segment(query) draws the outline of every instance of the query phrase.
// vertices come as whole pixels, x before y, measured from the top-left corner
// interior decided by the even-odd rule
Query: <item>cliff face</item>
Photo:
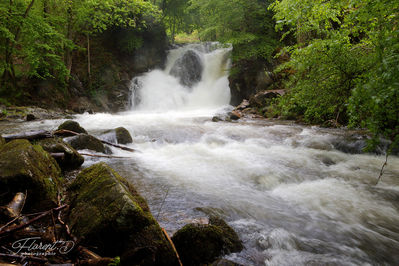
[[[45,108],[56,108],[69,109],[81,113],[86,111],[91,112],[101,111],[114,112],[126,110],[128,103],[130,82],[133,77],[154,68],[162,67],[166,59],[166,54],[169,45],[166,34],[162,26],[158,25],[152,25],[149,30],[140,33],[119,29],[111,29],[99,35],[90,38],[90,77],[88,67],[87,39],[82,35],[79,43],[84,49],[77,50],[73,53],[71,75],[66,85],[50,79],[46,80],[25,80],[20,83],[24,93],[15,103],[19,105],[33,105]],[[124,49],[122,45],[129,34],[139,41],[139,48]],[[126,42],[126,48],[131,44]]]
[[[245,99],[249,100],[252,96],[261,91],[262,91],[274,88],[275,82],[277,81],[277,77],[273,73],[274,65],[263,60],[242,60],[233,64],[233,69],[232,73],[229,77],[229,83],[231,91],[231,104],[235,106],[238,105]]]

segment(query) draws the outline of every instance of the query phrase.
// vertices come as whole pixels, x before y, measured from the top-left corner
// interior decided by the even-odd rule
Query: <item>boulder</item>
[[[244,110],[250,106],[250,104],[248,100],[244,99],[241,103],[242,104],[240,104],[234,109],[239,110]]]
[[[27,114],[26,117],[26,121],[31,121],[36,120],[36,118],[34,114]]]
[[[112,143],[124,144],[128,144],[133,142],[133,140],[128,130],[123,127],[118,127],[118,128],[111,130],[106,131],[101,137],[102,139]]]
[[[239,120],[241,117],[242,116],[238,111],[234,110],[233,111],[229,113],[229,116],[231,120]]]
[[[58,190],[62,183],[60,169],[55,160],[39,145],[32,145],[28,140],[14,140],[0,147],[0,194],[7,193],[9,198],[4,200],[10,201],[16,192],[23,192],[27,190],[27,199],[26,206],[42,210],[55,205],[57,202],[57,196]]]
[[[82,133],[87,134],[87,131],[83,128],[82,128],[78,122],[71,120],[67,120],[58,127],[58,130],[69,130],[78,133]]]
[[[93,136],[86,134],[80,134],[78,135],[73,137],[68,140],[69,144],[75,149],[78,150],[87,149],[107,154],[111,154],[111,150],[107,147],[98,139]]]
[[[64,170],[71,170],[79,168],[83,164],[84,160],[83,156],[82,156],[72,147],[59,138],[51,138],[47,139],[40,140],[37,144],[41,145],[44,150],[50,153],[63,153],[64,157],[60,158],[56,158],[58,165]]]
[[[177,59],[170,71],[170,74],[178,78],[179,78],[181,84],[188,87],[191,87],[200,81],[202,77],[203,65],[201,58],[198,53],[193,50],[187,50],[183,55],[183,56]]]
[[[146,202],[126,179],[122,177],[105,163],[98,163],[82,171],[68,189],[71,199],[69,221],[71,232],[81,240],[84,245],[97,246],[97,251],[100,255],[110,257],[121,256],[121,265],[177,265],[177,259],[170,244],[166,239],[160,227],[151,214]]]
[[[211,217],[208,225],[198,224],[188,224],[174,234],[172,240],[181,258],[183,265],[199,265],[211,263],[218,257],[234,252],[238,252],[242,250],[243,246],[238,236],[233,229],[229,226],[222,219],[215,217]]]
[[[116,137],[118,143],[121,144],[126,144],[134,142],[128,130],[122,127],[119,127],[115,129]]]
[[[212,116],[212,122],[219,122],[224,120],[218,116],[214,116],[213,118]]]
[[[285,94],[285,91],[283,90],[267,90],[259,92],[250,98],[249,102],[252,108],[253,107],[264,107],[266,104],[267,106],[267,100],[270,99],[276,98]]]
[[[4,138],[0,135],[0,149],[1,147],[1,146],[5,144],[6,143]]]

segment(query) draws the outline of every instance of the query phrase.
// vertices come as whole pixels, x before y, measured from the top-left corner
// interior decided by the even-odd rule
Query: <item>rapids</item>
[[[207,44],[180,48],[171,52],[165,69],[151,71],[132,83],[132,110],[117,114],[77,115],[76,120],[91,134],[100,136],[105,130],[123,126],[131,132],[135,144],[128,145],[140,151],[132,154],[111,147],[115,155],[128,157],[124,159],[101,159],[133,182],[138,190],[147,200],[154,216],[171,234],[187,223],[202,220],[210,214],[220,215],[236,230],[244,243],[245,249],[240,253],[226,257],[244,265],[356,265],[399,264],[399,158],[391,155],[381,182],[374,186],[385,157],[372,154],[350,154],[339,151],[337,143],[343,144],[348,143],[347,137],[356,133],[345,130],[324,129],[299,125],[290,122],[258,120],[244,120],[237,123],[210,122],[213,115],[231,110],[226,69],[229,65],[228,54],[230,48],[222,48]],[[201,81],[191,88],[181,85],[176,77],[169,75],[170,67],[186,49],[194,49],[202,59],[204,67]],[[23,123],[24,130],[37,129],[55,129],[63,120]],[[86,158],[85,166],[95,163],[100,159]]]

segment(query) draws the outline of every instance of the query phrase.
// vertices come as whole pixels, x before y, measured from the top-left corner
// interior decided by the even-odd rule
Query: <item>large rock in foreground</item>
[[[77,133],[81,133],[88,134],[86,130],[80,126],[81,125],[77,122],[72,120],[67,120],[58,127],[58,130],[67,130],[72,131]]]
[[[212,263],[218,257],[234,252],[238,252],[242,250],[243,246],[238,236],[233,229],[229,226],[222,219],[215,217],[211,217],[208,225],[198,224],[188,224],[174,234],[172,239],[181,258],[183,265],[200,265]]]
[[[71,170],[79,168],[84,162],[84,158],[72,147],[61,139],[57,138],[51,138],[47,139],[41,140],[37,143],[42,146],[44,150],[50,153],[63,153],[64,157],[56,159],[60,167],[64,170]]]
[[[45,209],[56,204],[58,189],[63,181],[60,178],[61,172],[59,167],[54,159],[38,145],[32,145],[28,140],[14,140],[0,147],[0,194],[7,193],[9,199],[3,199],[9,201],[13,197],[15,192],[24,192],[27,190],[27,205],[36,209]]]
[[[153,218],[145,201],[125,179],[104,163],[99,163],[84,170],[80,173],[70,188],[71,202],[70,223],[72,233],[81,239],[85,245],[97,247],[99,254],[110,257],[121,256],[121,264],[126,265],[176,265],[177,261],[173,250],[155,219]]]

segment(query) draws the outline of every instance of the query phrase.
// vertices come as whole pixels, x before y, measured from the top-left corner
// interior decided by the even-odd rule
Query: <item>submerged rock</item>
[[[214,116],[213,118],[212,116],[212,122],[219,122],[224,120],[218,116]]]
[[[171,70],[170,69],[170,74],[178,78],[179,78],[181,84],[188,87],[191,87],[200,81],[202,77],[203,65],[201,58],[194,50],[187,50],[183,56],[176,60]]]
[[[60,167],[64,170],[71,170],[79,168],[83,164],[84,160],[83,156],[82,156],[72,147],[61,139],[57,138],[52,138],[48,139],[41,140],[37,143],[42,146],[44,150],[50,153],[65,153],[63,158],[56,159]]]
[[[73,234],[80,238],[85,245],[96,246],[100,255],[112,257],[121,256],[121,265],[177,265],[177,260],[172,248],[164,236],[160,227],[151,214],[145,201],[128,181],[103,162],[83,170],[79,175],[69,189],[71,200],[71,207],[69,224]]]
[[[69,130],[78,133],[82,133],[87,134],[87,131],[83,128],[82,128],[78,122],[71,120],[67,120],[58,127],[58,130]]]
[[[14,193],[27,190],[28,194],[27,201],[27,205],[33,206],[36,209],[44,209],[57,203],[57,197],[58,189],[62,182],[60,169],[55,160],[39,145],[32,145],[28,140],[14,140],[0,147],[0,194],[7,193],[12,197]]]
[[[229,226],[222,219],[215,217],[211,217],[208,225],[198,224],[188,224],[174,234],[172,239],[181,258],[183,265],[199,265],[211,263],[218,257],[234,252],[238,252],[242,250],[243,246],[238,236],[233,229]]]
[[[73,137],[68,140],[70,145],[75,149],[78,150],[87,149],[107,154],[111,154],[111,150],[107,147],[98,139],[93,136],[86,134],[80,134],[78,135]]]

